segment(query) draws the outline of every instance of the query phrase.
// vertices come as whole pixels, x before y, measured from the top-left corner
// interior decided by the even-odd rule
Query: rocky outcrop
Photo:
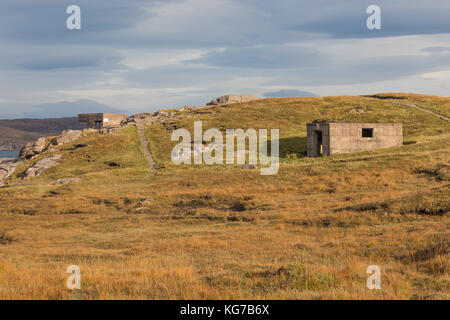
[[[158,111],[154,113],[154,117],[155,116],[169,117],[173,114],[169,111],[171,110],[165,109],[162,109],[158,110]]]
[[[19,156],[19,158],[30,159],[36,155],[41,153],[45,150],[47,146],[47,142],[46,138],[42,137],[37,140],[37,141],[29,143],[26,144],[21,150]]]
[[[197,107],[196,107],[189,105],[187,105],[178,110],[181,112],[189,111],[193,111],[199,108]]]
[[[72,142],[87,134],[98,132],[98,130],[92,129],[87,129],[83,130],[64,130],[59,137],[47,137],[49,138],[42,137],[34,142],[28,143],[20,150],[19,159],[14,159],[0,160],[0,186],[3,186],[7,178],[13,174],[19,164],[23,163],[25,161],[33,158],[38,155],[49,153],[48,157],[38,161],[23,173],[22,178],[26,178],[40,175],[44,171],[58,164],[62,156],[61,154],[51,155],[50,157],[51,152],[55,152],[57,150],[50,146],[57,146]],[[63,184],[75,181],[75,180],[68,181],[64,179],[57,183]]]
[[[11,160],[6,160],[0,161],[0,186],[4,186],[6,179],[14,172],[18,165],[22,163],[23,161],[17,159],[13,159]]]
[[[207,104],[208,106],[219,105],[224,105],[236,103],[243,103],[252,101],[260,99],[256,96],[252,95],[227,95],[217,98],[215,98],[208,103]]]
[[[52,143],[53,145],[57,145],[57,146],[68,143],[72,142],[82,136],[82,131],[80,130],[66,130],[62,132],[61,135],[55,138]]]
[[[58,164],[60,159],[62,158],[62,154],[58,154],[52,156],[48,158],[43,159],[37,162],[32,166],[25,171],[23,178],[27,178],[31,177],[38,176],[43,172],[48,169]]]
[[[28,143],[21,149],[19,156],[20,159],[30,159],[37,155],[42,153],[46,151],[50,145],[57,146],[72,142],[79,138],[85,134],[91,133],[92,130],[87,130],[66,130],[62,132],[60,136],[53,138],[48,138],[42,137],[38,139],[38,140],[34,142]],[[93,131],[97,132],[99,130],[93,130]]]

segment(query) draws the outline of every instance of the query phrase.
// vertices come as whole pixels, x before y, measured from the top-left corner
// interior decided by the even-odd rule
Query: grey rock
[[[78,182],[82,180],[79,178],[62,178],[64,179],[59,179],[55,182],[58,184],[64,185],[67,184],[74,182]]]
[[[54,139],[53,144],[58,145],[58,146],[61,145],[72,142],[81,137],[82,133],[82,131],[80,130],[66,130],[62,132],[61,135]]]
[[[151,213],[151,209],[147,207],[139,207],[134,209],[133,208],[132,213],[138,214],[147,213]]]
[[[218,98],[215,98],[208,103],[207,104],[208,106],[219,105],[224,105],[236,103],[242,103],[256,100],[260,100],[257,96],[251,95],[226,95]]]
[[[47,141],[45,137],[40,137],[37,141],[28,143],[22,148],[20,152],[19,157],[20,158],[30,159],[36,155],[46,150],[47,145]]]
[[[17,167],[17,166],[23,162],[22,160],[14,159],[7,159],[9,160],[4,160],[0,161],[0,186],[3,186],[7,178],[11,176]]]
[[[158,110],[158,111],[154,113],[154,116],[167,117],[171,116],[170,115],[170,112],[166,109],[162,109]]]
[[[58,161],[62,158],[62,154],[58,154],[51,157],[43,159],[39,161],[29,168],[26,171],[23,178],[27,178],[31,177],[38,176],[43,172],[48,169],[52,167],[53,167],[59,163]]]

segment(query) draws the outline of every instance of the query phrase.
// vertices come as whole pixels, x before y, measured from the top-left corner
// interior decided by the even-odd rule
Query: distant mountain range
[[[80,113],[127,113],[122,110],[110,107],[106,105],[90,100],[79,100],[71,102],[64,101],[55,103],[51,103],[36,105],[31,108],[31,111],[26,112],[23,114],[23,118],[32,118],[41,119],[52,118],[73,117]]]

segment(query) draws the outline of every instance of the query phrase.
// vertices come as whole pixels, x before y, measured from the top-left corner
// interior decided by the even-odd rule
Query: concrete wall
[[[369,150],[399,146],[403,145],[403,131],[401,123],[329,123],[330,137],[330,155]],[[373,129],[373,137],[362,137],[362,128],[369,128]]]
[[[312,157],[325,156],[330,155],[330,144],[329,127],[329,123],[308,123],[307,126],[307,156]],[[318,132],[322,132],[322,150],[319,150],[318,137]]]
[[[104,127],[112,127],[119,126],[122,121],[127,118],[128,115],[124,114],[99,113],[98,113],[93,113],[89,114],[78,114],[78,122],[85,122],[87,128],[91,128],[98,129]]]
[[[95,129],[99,127],[98,123],[102,124],[103,122],[103,114],[101,113],[93,113],[91,114],[78,114],[78,121],[86,123],[86,128],[90,128]]]
[[[104,113],[103,116],[103,126],[105,127],[109,127],[120,126],[120,123],[128,117],[128,115],[124,114],[116,114]]]
[[[308,137],[307,146],[307,156],[312,157],[323,156],[377,149],[403,145],[403,129],[401,123],[329,123],[315,124],[307,124],[307,133]],[[323,141],[322,154],[318,151],[317,135],[317,131],[321,131]],[[373,129],[373,137],[362,137],[363,128]]]

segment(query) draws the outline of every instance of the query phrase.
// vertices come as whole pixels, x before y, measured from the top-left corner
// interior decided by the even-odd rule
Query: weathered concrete
[[[403,131],[401,123],[309,123],[307,126],[307,155],[311,157],[326,156],[338,154],[354,152],[399,146],[403,145]],[[363,137],[363,129],[369,136]]]
[[[90,114],[78,114],[78,121],[86,123],[86,128],[91,129],[100,129],[104,127],[111,127],[120,126],[121,122],[129,116],[126,114],[122,114],[100,113],[92,113]]]

